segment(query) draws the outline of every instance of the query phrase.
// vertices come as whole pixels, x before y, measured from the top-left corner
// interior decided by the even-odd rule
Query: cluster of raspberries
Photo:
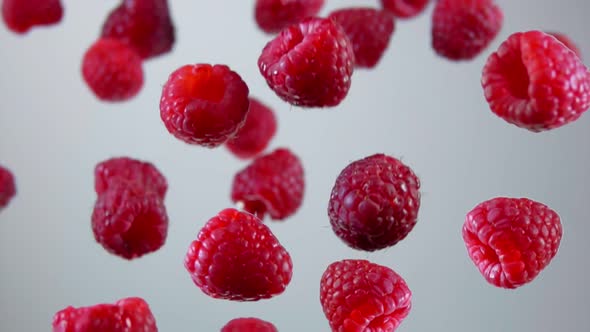
[[[200,63],[184,65],[172,72],[163,87],[159,106],[161,119],[168,132],[179,141],[212,149],[221,146],[249,164],[234,176],[230,197],[237,207],[224,209],[207,221],[187,250],[183,264],[196,285],[208,297],[236,301],[256,301],[283,294],[292,279],[294,261],[264,220],[285,221],[302,207],[305,187],[304,168],[300,158],[287,147],[266,151],[278,128],[273,110],[251,95],[247,84],[228,65]],[[361,7],[339,9],[325,16],[319,16],[325,0],[256,0],[253,14],[259,29],[272,36],[260,54],[257,65],[269,88],[286,103],[303,108],[334,108],[349,94],[354,69],[376,67],[385,54],[395,29],[395,21],[419,16],[433,2],[431,40],[434,53],[449,61],[467,61],[478,57],[498,35],[503,23],[503,13],[493,0],[381,0],[381,8]],[[552,130],[577,120],[590,106],[590,73],[580,59],[579,49],[563,34],[538,31],[515,32],[489,56],[482,72],[481,84],[491,111],[507,122],[533,132]],[[411,168],[398,159],[385,154],[375,154],[349,163],[336,178],[326,209],[333,233],[353,250],[372,252],[389,248],[408,237],[417,222],[421,203],[420,180]],[[513,289],[532,282],[557,254],[563,232],[559,215],[546,205],[527,198],[496,197],[481,203],[468,213],[461,231],[468,254],[487,282],[497,287]],[[100,162],[95,169],[95,188],[97,199],[90,219],[95,238],[109,253],[131,260],[156,251],[166,243],[169,223],[164,201],[169,186],[163,174],[151,163],[127,157],[117,157]],[[124,0],[108,16],[95,43],[84,53],[81,72],[87,85],[100,101],[121,102],[137,96],[143,84],[142,61],[172,52],[175,41],[175,28],[167,0]],[[391,268],[365,260],[345,259],[328,265],[320,280],[319,300],[333,332],[395,331],[412,310],[412,294],[405,280]],[[151,332],[159,330],[148,304],[141,298],[124,298],[115,303],[64,309],[54,314],[53,332]],[[58,24],[64,15],[60,0],[3,0],[2,15],[7,28],[22,35],[34,27]],[[253,317],[232,319],[220,331],[278,331],[272,323]],[[6,207],[16,193],[15,179],[9,170],[0,166],[0,209]]]

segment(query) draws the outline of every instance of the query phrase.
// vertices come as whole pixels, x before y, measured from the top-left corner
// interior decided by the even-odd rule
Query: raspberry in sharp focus
[[[118,301],[114,304],[101,304],[85,307],[75,308],[70,306],[56,313],[53,319],[53,332],[158,332],[155,319],[147,303],[142,298],[127,298]]]
[[[402,19],[415,17],[423,12],[430,1],[431,0],[381,0],[382,7],[386,10],[390,12],[397,17]]]
[[[393,246],[407,236],[416,224],[420,205],[420,181],[410,168],[395,158],[382,154],[377,154],[356,161],[348,165],[339,175],[332,190],[328,210],[331,226],[336,235],[349,246],[355,249],[373,251]]]
[[[566,35],[562,33],[556,32],[544,32],[554,37],[563,44],[570,49],[582,60],[582,57],[581,52],[577,45]]]
[[[292,262],[289,254],[276,238],[268,227],[252,214],[231,209],[226,209],[208,221],[199,233],[196,240],[191,243],[185,259],[185,266],[195,284],[206,294],[214,298],[238,301],[254,301],[270,298],[284,292],[292,277]]]
[[[254,98],[250,98],[250,104],[248,113],[244,124],[242,128],[238,130],[234,137],[227,141],[226,146],[230,152],[239,158],[246,159],[254,157],[266,149],[266,148],[275,134],[277,129],[277,122],[273,111],[267,106]]]
[[[503,23],[503,14],[500,8],[495,4],[494,0],[438,0],[435,5],[432,18],[432,46],[437,54],[448,59],[456,61],[473,59],[478,55],[487,47],[500,31]]]
[[[257,0],[255,6],[255,19],[258,26],[266,33],[276,33],[289,26],[298,23],[308,17],[316,16],[324,4],[324,0],[292,0],[288,1],[280,0]]]
[[[167,0],[144,0],[140,1],[132,0],[124,0],[121,4],[110,13],[103,26],[101,36],[107,38],[113,38],[121,41],[131,46],[144,59],[158,56],[171,51],[175,41],[175,29],[170,14]]]
[[[383,11],[372,8],[366,8],[356,7],[342,9],[332,12],[328,17],[341,25],[351,42],[354,52],[355,66],[360,67],[372,68],[375,67],[383,55],[388,46],[395,28],[393,16]]]
[[[249,108],[249,89],[240,76],[225,65],[195,64],[197,65],[186,65],[173,72],[164,86],[160,103],[160,112],[161,118],[168,131],[178,139],[190,144],[195,144],[210,148],[216,147],[224,143],[234,135],[244,124]]]
[[[286,148],[279,148],[268,154],[258,157],[249,165],[236,174],[233,181],[231,196],[233,202],[243,204],[246,211],[256,215],[262,220],[267,212],[273,220],[283,220],[292,215],[298,210],[302,203],[305,186],[304,170],[299,158]]]
[[[378,265],[365,260],[344,260],[330,264],[321,278],[320,289],[320,301],[325,315],[333,331],[347,332],[352,331],[395,331],[400,324],[407,316],[411,309],[411,292],[403,278],[391,269],[387,267]]]
[[[513,198],[499,197],[481,203],[467,214],[462,233],[469,256],[487,281],[494,286],[510,289],[519,287],[532,281],[550,262],[557,253],[562,235],[562,228],[560,219],[556,212],[543,204],[524,198]]]
[[[84,56],[82,64],[82,74],[85,81],[91,90],[100,100],[113,102],[126,101],[137,95],[143,84],[143,77],[142,60],[133,49],[125,44],[114,39],[99,39],[87,50]]]
[[[27,32],[34,26],[47,26],[56,24],[60,22],[63,16],[63,8],[60,0],[2,0],[2,16],[7,27],[12,31],[19,34],[23,34]]]
[[[498,50],[490,55],[483,70],[482,83],[486,99],[492,111],[507,122],[534,132],[540,132],[560,127],[576,120],[590,107],[590,76],[588,70],[574,52],[551,36],[539,31],[517,32],[500,45]]]
[[[12,199],[16,194],[16,189],[15,180],[13,175],[11,171],[4,167],[0,165],[0,210],[6,207]]]
[[[237,318],[230,321],[223,327],[220,332],[278,332],[277,328],[271,323],[257,318],[251,317],[246,318]]]
[[[127,185],[138,186],[146,191],[152,191],[157,193],[164,200],[167,189],[167,182],[165,178],[155,166],[151,163],[126,157],[117,157],[103,161],[96,165],[95,170],[95,192],[99,195],[106,191],[113,184],[125,183]]]
[[[351,43],[341,26],[329,19],[317,18],[308,18],[297,24],[286,28],[265,46],[258,60],[258,66],[269,87],[281,98],[292,105],[306,107],[330,107],[338,105],[346,96],[350,88],[354,62],[354,55]]]

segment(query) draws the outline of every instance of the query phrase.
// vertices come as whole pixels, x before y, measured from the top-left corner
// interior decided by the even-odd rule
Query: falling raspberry
[[[16,188],[14,176],[10,170],[0,165],[0,210],[6,207],[12,199],[16,194]]]
[[[384,9],[390,12],[398,18],[402,19],[406,19],[415,17],[422,13],[430,2],[430,0],[381,0],[381,3]]]
[[[32,28],[36,26],[48,26],[57,24],[62,20],[63,14],[63,7],[60,0],[2,0],[2,16],[7,27],[12,31],[19,34],[23,34],[27,32]]]
[[[230,321],[221,329],[221,332],[278,332],[275,326],[271,323],[257,318],[250,317],[248,318],[237,318]]]
[[[316,16],[324,4],[324,0],[291,0],[287,1],[283,0],[256,0],[254,17],[260,29],[267,33],[276,33],[289,26],[301,22],[304,18]]]

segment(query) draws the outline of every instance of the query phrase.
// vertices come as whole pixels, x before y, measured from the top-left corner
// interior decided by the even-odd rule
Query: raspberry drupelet
[[[255,9],[255,20],[260,29],[267,33],[276,33],[293,24],[296,24],[308,17],[316,16],[324,5],[325,0],[291,0],[287,1],[283,0],[256,0]]]
[[[60,0],[2,0],[2,17],[8,29],[18,34],[25,34],[32,28],[36,26],[50,26],[59,23],[62,19],[64,10]]]

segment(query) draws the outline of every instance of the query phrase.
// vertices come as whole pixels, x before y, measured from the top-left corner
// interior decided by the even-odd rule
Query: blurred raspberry
[[[276,328],[272,323],[256,318],[237,318],[228,322],[221,330],[221,332],[279,332]]]
[[[95,191],[99,195],[108,190],[111,184],[118,184],[122,183],[129,186],[138,186],[147,192],[156,192],[164,200],[167,189],[167,182],[165,178],[153,164],[146,162],[126,157],[117,157],[103,161],[96,165],[95,170]]]
[[[226,146],[233,154],[239,158],[246,159],[254,157],[263,151],[268,145],[275,134],[277,129],[277,122],[273,111],[267,106],[263,104],[256,99],[250,97],[250,104],[248,113],[243,127],[238,131],[234,137],[227,141]]]
[[[47,26],[57,24],[62,20],[63,14],[63,7],[60,0],[2,0],[2,16],[7,27],[12,31],[19,34],[23,34],[29,31],[32,27],[39,26]]]
[[[324,0],[291,0],[287,1],[283,0],[256,0],[255,9],[255,19],[260,29],[267,33],[276,33],[289,26],[298,23],[308,17],[316,16],[324,5]]]
[[[430,0],[381,0],[381,3],[384,9],[390,12],[398,18],[403,19],[411,18],[416,16],[422,13],[430,2]]]
[[[16,188],[14,176],[10,170],[0,165],[0,210],[6,207],[12,199],[16,194]]]

